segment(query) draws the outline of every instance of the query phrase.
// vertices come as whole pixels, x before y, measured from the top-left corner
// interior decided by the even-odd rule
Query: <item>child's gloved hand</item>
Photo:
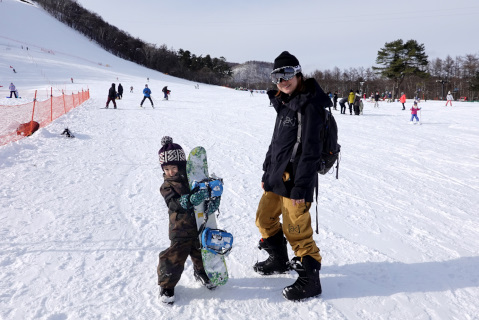
[[[190,195],[189,202],[194,206],[198,205],[207,198],[208,194],[208,192],[206,189],[202,189]]]
[[[180,197],[179,202],[182,208],[186,210],[192,208],[192,204],[190,202],[190,196],[189,194],[185,194]]]
[[[213,213],[218,210],[220,203],[221,197],[217,197],[213,200],[210,200],[208,204],[208,208],[206,214],[208,215]]]

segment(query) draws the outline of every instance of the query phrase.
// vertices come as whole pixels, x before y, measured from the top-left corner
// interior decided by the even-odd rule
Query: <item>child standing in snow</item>
[[[417,102],[415,101],[414,100],[414,104],[410,110],[411,110],[411,121],[410,119],[411,123],[412,123],[414,119],[415,118],[418,123],[419,121],[419,119],[417,115],[418,110],[420,110],[421,109],[417,106]]]
[[[447,100],[446,105],[447,107],[448,103],[449,103],[452,108],[452,103],[453,97],[450,91],[448,91],[448,93],[446,97]]]
[[[169,232],[170,246],[159,254],[159,264],[157,270],[160,289],[159,297],[161,302],[173,305],[174,299],[174,289],[181,277],[187,257],[190,256],[193,264],[195,279],[200,282],[209,289],[216,288],[210,281],[204,269],[200,248],[199,238],[193,206],[202,202],[207,196],[207,190],[201,190],[191,194],[186,174],[186,156],[181,146],[174,143],[171,137],[166,136],[161,139],[162,146],[159,152],[159,160],[164,173],[164,182],[160,188],[160,193],[164,198],[169,212]]]

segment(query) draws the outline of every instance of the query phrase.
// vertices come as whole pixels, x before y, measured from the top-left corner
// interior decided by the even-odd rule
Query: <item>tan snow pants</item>
[[[272,192],[264,192],[264,193],[259,203],[256,215],[256,225],[264,239],[274,235],[282,228],[284,234],[291,246],[296,256],[301,257],[309,255],[319,262],[321,262],[321,258],[320,251],[313,239],[313,230],[311,224],[311,217],[309,211],[312,204],[308,202],[294,206],[291,199],[280,196]],[[281,224],[280,217],[282,213],[283,224]]]

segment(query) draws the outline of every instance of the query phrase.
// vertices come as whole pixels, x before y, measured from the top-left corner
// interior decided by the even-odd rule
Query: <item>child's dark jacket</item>
[[[182,194],[189,194],[189,187],[185,174],[179,173],[173,177],[167,177],[164,173],[164,182],[160,188],[160,193],[164,198],[168,208],[169,218],[169,240],[193,239],[198,237],[197,227],[193,209],[185,210],[180,204],[179,200]]]

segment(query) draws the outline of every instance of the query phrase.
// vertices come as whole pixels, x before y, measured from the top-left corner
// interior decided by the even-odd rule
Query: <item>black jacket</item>
[[[116,98],[117,93],[114,85],[112,85],[109,90],[108,97],[114,99]]]
[[[278,97],[275,96],[276,90],[267,91],[270,100],[277,113],[276,121],[272,139],[263,166],[264,174],[262,179],[265,191],[271,191],[281,196],[293,199],[304,199],[308,202],[313,202],[313,193],[317,180],[317,169],[322,149],[322,142],[320,136],[320,131],[325,124],[326,108],[332,105],[331,99],[326,95],[317,82],[313,79],[307,79],[305,83],[306,91],[289,96],[284,94]],[[298,124],[297,114],[299,110],[302,116],[302,130],[301,143],[293,163],[289,162],[297,138]],[[283,181],[283,172],[288,172],[291,178],[289,181]]]

